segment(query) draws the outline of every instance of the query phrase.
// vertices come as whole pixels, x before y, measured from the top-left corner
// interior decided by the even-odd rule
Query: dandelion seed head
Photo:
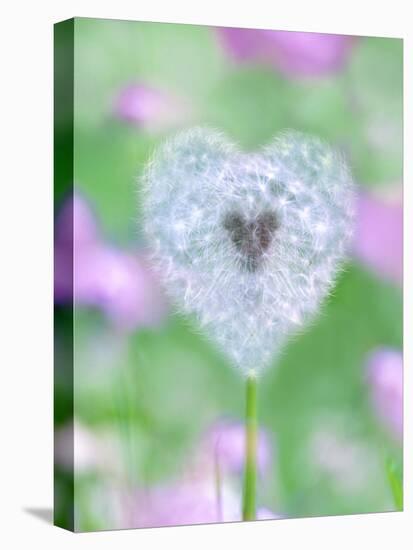
[[[349,171],[340,155],[319,139],[291,131],[282,134],[259,153],[247,154],[240,151],[218,132],[203,128],[196,128],[177,135],[156,151],[144,174],[147,237],[153,248],[154,260],[167,290],[179,308],[196,317],[203,332],[222,348],[234,365],[245,373],[260,372],[280,351],[288,336],[304,326],[314,317],[331,288],[345,258],[347,246],[351,238],[354,214],[353,201],[353,182]]]

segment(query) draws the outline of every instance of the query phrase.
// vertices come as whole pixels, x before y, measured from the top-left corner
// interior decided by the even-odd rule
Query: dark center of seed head
[[[244,266],[248,271],[252,272],[256,271],[262,262],[263,256],[271,244],[275,231],[279,226],[277,218],[274,212],[265,210],[252,219],[245,219],[243,215],[237,212],[229,212],[225,217],[223,221],[223,225],[240,255]]]

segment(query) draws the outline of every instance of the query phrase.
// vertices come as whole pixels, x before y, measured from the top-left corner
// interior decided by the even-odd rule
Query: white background
[[[0,164],[0,548],[412,548],[408,535],[413,539],[412,425],[412,377],[410,373],[412,333],[411,253],[406,247],[405,264],[405,513],[83,534],[74,535],[53,526],[25,511],[30,508],[50,509],[52,505],[52,23],[75,15],[405,37],[406,130],[409,130],[412,110],[406,98],[413,98],[409,1],[252,1],[244,8],[239,1],[206,2],[165,0],[138,1],[102,0],[24,2],[15,0],[3,5],[0,36],[0,126],[2,135]],[[405,136],[405,228],[406,242],[411,234],[412,151],[411,132]]]

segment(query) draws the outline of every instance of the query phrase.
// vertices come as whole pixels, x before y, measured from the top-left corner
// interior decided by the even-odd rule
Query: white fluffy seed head
[[[318,310],[322,300],[328,293],[345,256],[353,225],[353,183],[349,170],[340,155],[318,139],[293,131],[284,132],[259,153],[247,154],[241,152],[218,132],[203,128],[196,128],[182,133],[159,147],[144,173],[146,232],[156,265],[167,290],[176,304],[184,313],[195,315],[203,332],[222,348],[233,364],[245,373],[259,372],[278,354],[287,337],[308,323]]]

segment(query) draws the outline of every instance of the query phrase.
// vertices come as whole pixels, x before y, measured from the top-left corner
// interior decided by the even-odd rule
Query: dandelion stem
[[[256,466],[257,442],[257,382],[255,374],[251,374],[247,376],[246,387],[246,456],[244,478],[243,513],[243,520],[246,521],[254,520],[256,516],[256,484],[257,470]]]

